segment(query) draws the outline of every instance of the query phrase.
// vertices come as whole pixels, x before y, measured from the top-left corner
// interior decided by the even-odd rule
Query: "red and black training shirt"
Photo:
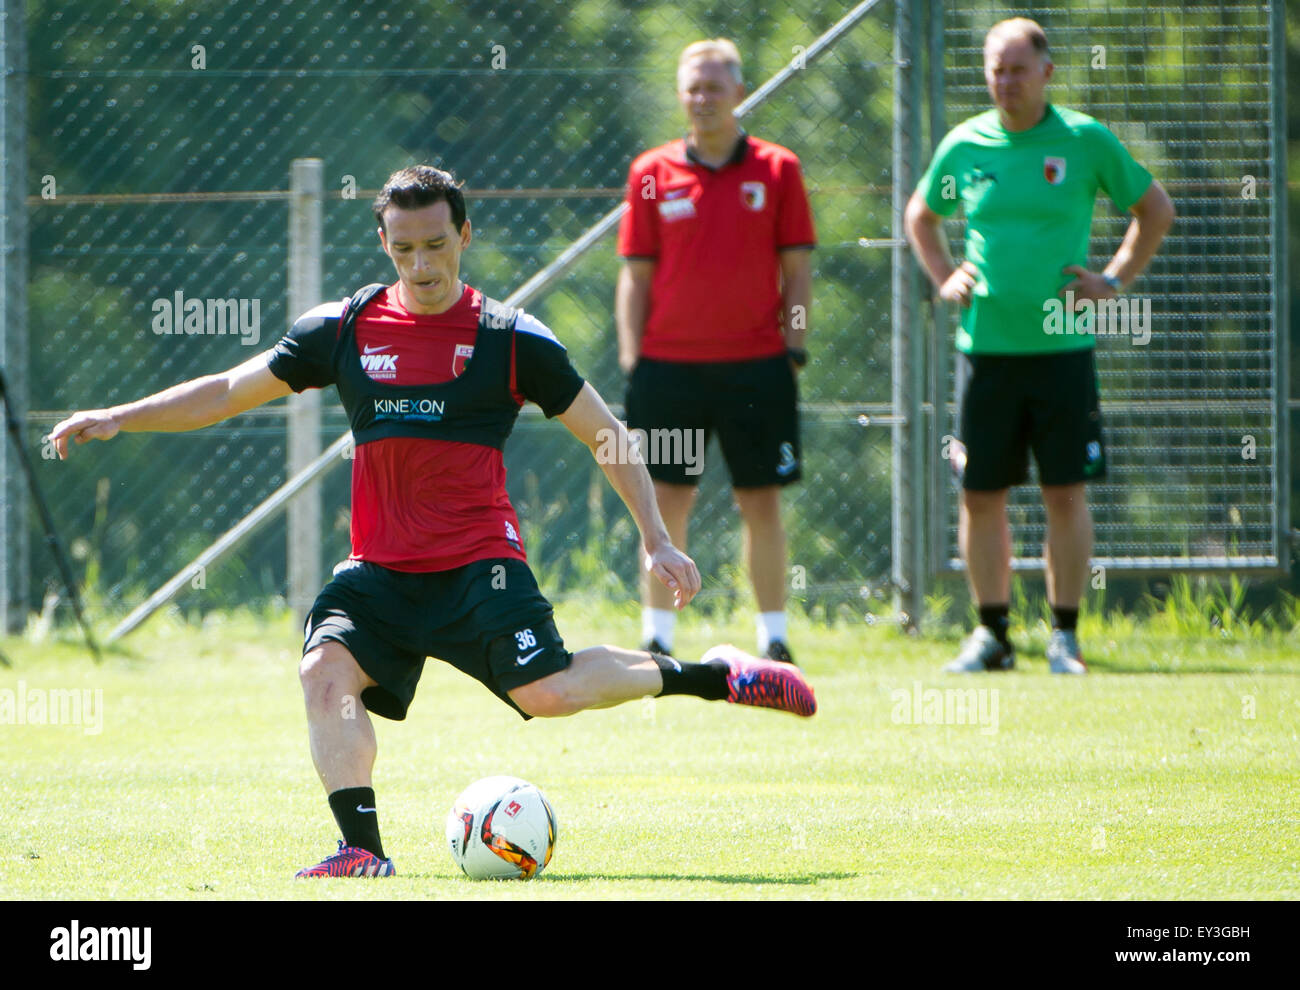
[[[351,557],[405,572],[443,571],[488,558],[527,559],[518,532],[518,520],[506,494],[503,452],[499,446],[427,436],[391,435],[357,443],[352,473]],[[350,399],[339,378],[360,365],[375,407],[400,408],[401,398],[384,398],[384,386],[393,386],[394,397],[406,386],[435,386],[465,374],[479,339],[483,296],[468,285],[451,309],[436,315],[410,313],[400,302],[395,284],[377,295],[360,311],[347,344],[356,354],[339,353],[344,302],[325,304],[303,315],[269,354],[268,369],[296,391],[338,385],[346,407]],[[511,334],[511,339],[491,349],[503,355],[502,388],[514,400],[503,402],[496,431],[504,439],[524,401],[534,401],[549,418],[566,411],[584,385],[562,346],[546,326],[521,310],[511,326],[490,332]],[[463,396],[426,432],[456,436],[455,407],[474,405],[473,396]],[[491,402],[479,401],[480,417]]]

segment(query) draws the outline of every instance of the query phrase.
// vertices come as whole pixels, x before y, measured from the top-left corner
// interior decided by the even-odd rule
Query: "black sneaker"
[[[797,665],[792,656],[786,643],[780,640],[771,640],[767,648],[763,654],[764,658],[793,665]]]
[[[665,647],[656,638],[652,638],[641,646],[641,650],[666,656],[672,656],[671,651]]]

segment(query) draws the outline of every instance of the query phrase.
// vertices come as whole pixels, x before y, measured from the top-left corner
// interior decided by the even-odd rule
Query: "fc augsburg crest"
[[[1044,175],[1049,184],[1060,185],[1064,180],[1066,172],[1066,162],[1065,158],[1048,156],[1044,160]]]
[[[743,202],[746,207],[754,211],[761,211],[765,204],[765,183],[755,181],[741,183],[740,189]]]

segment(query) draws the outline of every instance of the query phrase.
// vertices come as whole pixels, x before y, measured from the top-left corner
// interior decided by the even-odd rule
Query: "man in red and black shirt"
[[[684,547],[707,437],[716,430],[744,524],[747,563],[759,609],[758,651],[773,659],[790,663],[785,616],[785,535],[780,516],[780,489],[800,478],[800,450],[795,373],[808,359],[803,345],[811,299],[810,251],[816,238],[797,156],[783,147],[746,135],[733,114],[744,96],[739,54],[733,42],[720,39],[692,44],[683,52],[678,69],[678,95],[691,127],[687,137],[643,153],[631,165],[618,250],[625,260],[615,293],[620,365],[630,376],[626,402],[628,427],[641,432],[660,510],[675,545]],[[643,639],[649,649],[671,653],[675,619],[669,596],[649,581],[643,582]]]
[[[515,513],[505,492],[504,444],[524,400],[534,401],[596,453],[609,442],[627,450],[627,435],[593,388],[578,375],[555,336],[533,317],[486,298],[459,280],[459,261],[472,236],[460,187],[448,173],[419,165],[391,175],[374,205],[381,246],[395,264],[397,283],[364,288],[343,302],[320,306],[301,317],[275,348],[225,373],[196,379],[130,404],[74,414],[50,433],[61,459],[69,440],[109,439],[120,431],[182,431],[209,425],[295,391],[336,385],[356,442],[352,484],[352,552],[316,600],[308,619],[300,676],[306,700],[311,753],[343,837],[338,852],[298,876],[382,876],[394,873],[380,841],[372,777],[377,745],[368,712],[403,720],[428,656],[438,657],[477,679],[524,717],[567,715],[651,695],[683,694],[812,714],[816,703],[807,682],[792,668],[749,656],[730,646],[711,649],[698,663],[606,646],[568,652],[526,562]],[[646,569],[667,586],[677,607],[683,607],[701,587],[695,564],[672,545],[655,505],[651,480],[639,460],[598,457],[608,479],[626,503],[642,533]],[[354,713],[339,703],[344,696],[361,699]]]

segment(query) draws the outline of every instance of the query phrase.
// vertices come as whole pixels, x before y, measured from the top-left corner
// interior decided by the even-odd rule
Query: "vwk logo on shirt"
[[[1061,157],[1046,156],[1044,160],[1043,169],[1045,178],[1049,184],[1058,185],[1063,183],[1066,173],[1066,160]]]
[[[696,212],[693,201],[689,196],[689,188],[678,189],[665,191],[663,197],[658,204],[661,219],[668,222],[695,216]]]
[[[366,346],[361,357],[361,365],[371,379],[395,379],[397,375],[396,362],[398,358],[398,354],[382,353],[389,350],[393,345],[384,345],[380,346]]]

